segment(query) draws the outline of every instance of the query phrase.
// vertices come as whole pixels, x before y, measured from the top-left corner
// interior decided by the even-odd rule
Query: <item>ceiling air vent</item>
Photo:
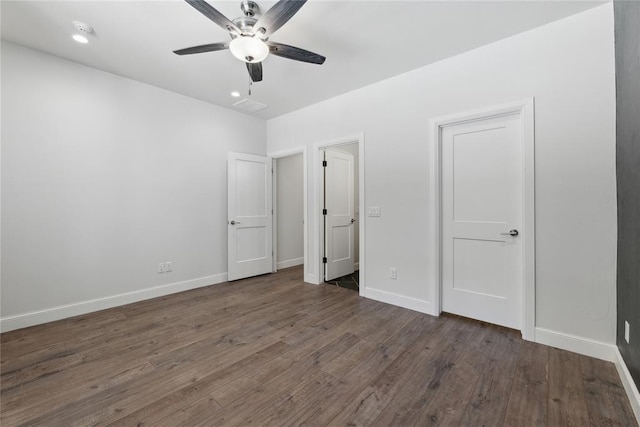
[[[243,111],[251,113],[259,111],[267,108],[267,105],[261,103],[250,99],[244,99],[233,104],[233,107]]]

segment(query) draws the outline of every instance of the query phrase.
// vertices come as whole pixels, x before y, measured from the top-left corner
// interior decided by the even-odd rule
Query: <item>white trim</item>
[[[310,283],[320,284],[323,280],[322,247],[323,243],[321,238],[321,234],[323,225],[320,214],[322,203],[322,188],[321,149],[325,148],[353,143],[358,143],[359,155],[358,161],[359,173],[359,210],[362,219],[362,212],[365,212],[366,201],[365,184],[365,142],[364,133],[352,135],[318,142],[313,145],[313,161],[312,170],[316,195],[312,212],[305,222],[308,224],[313,223],[310,221],[311,215],[315,221],[316,226],[313,231],[316,249],[318,257],[316,266],[318,274],[314,277],[316,280]],[[360,272],[359,295],[364,297],[366,292],[366,280],[365,276],[366,268],[366,253],[365,249],[366,231],[366,222],[361,219],[358,223],[359,227],[359,262]]]
[[[614,362],[618,371],[620,378],[628,397],[637,421],[640,425],[640,393],[634,381],[618,348],[616,346],[615,353],[615,360]]]
[[[51,308],[12,316],[8,316],[0,319],[0,333],[36,325],[111,308],[166,295],[221,283],[227,281],[227,273],[199,278],[135,291]]]
[[[356,271],[360,269],[360,264],[359,262],[355,262],[354,264],[354,268]]]
[[[315,283],[315,281],[309,281],[309,278],[314,276],[309,273],[310,266],[308,260],[308,241],[307,226],[308,222],[307,213],[307,184],[308,180],[307,175],[307,146],[301,146],[285,150],[281,150],[267,155],[273,159],[278,159],[300,154],[303,156],[303,216],[305,223],[303,229],[303,254],[304,274],[305,282]],[[272,180],[273,194],[274,199],[272,204],[274,212],[273,227],[273,250],[274,256],[277,255],[277,226],[276,222],[277,208],[275,201],[276,176],[274,175]],[[278,173],[275,166],[276,162],[273,162],[274,168],[273,167],[274,173]]]
[[[521,101],[458,114],[430,119],[431,138],[429,142],[430,147],[431,165],[428,178],[430,183],[430,231],[432,235],[432,254],[430,266],[433,294],[430,314],[437,316],[441,313],[441,286],[442,268],[441,249],[442,245],[441,226],[441,132],[443,127],[468,122],[515,113],[520,115],[522,128],[523,142],[523,153],[522,166],[524,170],[523,195],[523,226],[524,232],[523,257],[522,334],[525,340],[534,340],[535,318],[535,216],[534,119],[534,99],[530,98]]]
[[[614,345],[574,335],[538,327],[535,327],[535,342],[546,345],[607,361],[615,362],[615,352],[618,348]]]
[[[431,302],[417,299],[386,291],[369,288],[366,291],[366,295],[360,295],[374,300],[390,304],[423,313],[430,313],[432,306]]]
[[[277,263],[278,255],[278,241],[277,234],[278,236],[277,227],[278,222],[277,218],[278,214],[277,203],[277,159],[272,158],[272,272],[274,273],[278,271],[278,261]]]
[[[277,267],[278,269],[282,269],[305,264],[304,263],[304,257],[299,257],[301,258],[298,258],[282,261],[277,262]]]

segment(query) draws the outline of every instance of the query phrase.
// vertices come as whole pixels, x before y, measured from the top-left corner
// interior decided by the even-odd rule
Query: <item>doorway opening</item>
[[[274,215],[273,262],[274,271],[304,265],[304,187],[303,183],[304,165],[303,153],[291,154],[293,155],[273,159],[273,171],[274,175],[273,184]]]
[[[358,169],[359,149],[357,141],[323,149],[323,238],[324,283],[359,291],[359,249],[358,244],[359,224]]]
[[[365,296],[364,259],[365,223],[360,217],[364,204],[364,139],[362,135],[315,144],[314,162],[316,185],[316,209],[314,209],[314,218],[317,225],[315,237],[317,252],[318,274],[316,283],[321,283],[357,290],[361,296]]]
[[[300,147],[285,151],[271,154],[273,173],[273,261],[272,271],[275,272],[282,269],[302,266],[302,280],[307,277],[307,229],[305,223],[307,212],[307,161],[306,148]]]

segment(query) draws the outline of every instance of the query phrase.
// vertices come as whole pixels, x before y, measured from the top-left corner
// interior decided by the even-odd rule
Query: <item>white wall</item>
[[[227,262],[226,152],[233,151],[265,155],[265,121],[9,43],[2,43],[2,328],[8,329],[88,311],[177,290],[226,280]],[[158,262],[173,261],[174,272],[157,274]]]
[[[267,122],[268,152],[276,152],[305,143],[311,150],[315,143],[364,132],[366,173],[365,192],[367,206],[381,206],[382,217],[366,218],[366,292],[386,300],[427,307],[435,285],[428,282],[430,268],[434,268],[428,224],[429,120],[434,117],[535,97],[536,212],[537,242],[536,323],[538,327],[606,343],[615,343],[615,290],[616,230],[614,65],[612,5],[607,4],[583,13],[349,93]],[[319,256],[312,231],[317,224],[309,222],[309,256],[312,261]],[[309,180],[309,212],[316,208],[313,180]],[[398,280],[388,279],[389,266],[397,266]],[[314,172],[309,155],[309,177]]]
[[[276,165],[276,192],[277,214],[277,256],[278,268],[285,268],[303,264],[304,256],[304,227],[303,223],[304,219],[303,170],[303,154],[294,155],[275,159]]]

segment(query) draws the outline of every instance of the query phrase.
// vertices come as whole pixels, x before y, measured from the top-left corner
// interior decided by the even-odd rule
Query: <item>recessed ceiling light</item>
[[[88,42],[87,36],[86,38],[85,36],[78,34],[76,34],[71,37],[77,42],[83,44],[87,44]]]
[[[89,25],[83,22],[79,21],[72,21],[72,23],[76,31],[76,33],[71,37],[77,42],[83,44],[88,44],[89,40],[88,36],[92,36],[94,33],[94,29]]]
[[[234,97],[239,97],[240,95],[241,94],[237,91],[233,91],[232,93],[231,91],[231,96]]]

